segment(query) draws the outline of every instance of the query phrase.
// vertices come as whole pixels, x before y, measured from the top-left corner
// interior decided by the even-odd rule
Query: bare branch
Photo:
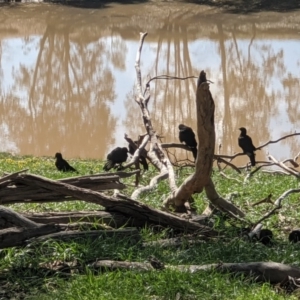
[[[297,136],[300,135],[300,133],[292,133],[294,134],[290,134],[282,137],[278,139],[273,141],[274,140],[271,140],[262,145],[258,147],[255,148],[258,150],[259,150],[270,144],[279,142],[280,141],[293,136]]]
[[[300,178],[300,173],[297,171],[293,169],[288,167],[282,162],[277,161],[273,156],[269,154],[268,157],[268,158],[274,162],[274,164],[280,167],[290,174],[296,177],[296,178]]]
[[[260,219],[254,224],[256,225],[260,223],[268,218],[274,214],[275,214],[275,212],[281,208],[281,202],[288,196],[293,193],[300,193],[300,188],[298,189],[291,189],[283,193],[274,203],[275,207],[267,213]]]

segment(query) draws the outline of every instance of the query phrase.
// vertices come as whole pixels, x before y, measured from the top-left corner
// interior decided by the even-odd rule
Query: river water
[[[202,69],[206,71],[208,78],[212,81],[211,90],[216,106],[215,118],[216,144],[222,144],[221,153],[230,155],[240,151],[237,142],[240,126],[246,127],[256,146],[300,130],[300,85],[299,81],[300,57],[300,11],[282,13],[264,12],[241,15],[227,13],[215,8],[189,3],[144,3],[137,4],[110,4],[87,8],[45,3],[8,5],[0,7],[0,151],[39,156],[52,156],[60,150],[66,158],[103,158],[115,146],[125,146],[124,132],[133,138],[145,133],[139,108],[134,100],[136,75],[134,65],[139,42],[139,32],[148,32],[142,51],[141,64],[144,85],[148,78],[160,75],[167,75],[179,77],[197,76]],[[195,99],[196,78],[185,80],[155,80],[151,82],[150,113],[156,132],[164,136],[164,142],[178,142],[178,124],[183,123],[196,129]],[[265,159],[267,151],[279,159],[294,156],[300,151],[300,137],[293,137],[264,149],[257,154],[258,161]],[[186,155],[177,150],[178,155]]]

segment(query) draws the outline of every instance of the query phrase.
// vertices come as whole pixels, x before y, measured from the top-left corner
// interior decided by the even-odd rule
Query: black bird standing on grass
[[[185,143],[191,150],[193,154],[194,159],[196,160],[197,154],[197,143],[195,138],[195,134],[191,128],[183,124],[181,124],[178,126],[179,130],[179,139],[181,143]]]
[[[121,166],[123,162],[126,162],[128,155],[128,149],[125,147],[118,147],[114,149],[107,155],[107,161],[103,168],[106,171],[108,171],[113,168],[118,164]]]
[[[140,155],[139,160],[139,164],[140,162],[143,166],[144,170],[148,170],[148,164],[146,158],[142,155]],[[135,143],[137,147],[135,148],[129,143],[128,142],[129,153],[132,155],[134,155],[135,152],[138,147],[138,141],[134,141],[134,143]]]
[[[61,153],[56,153],[55,156],[56,159],[55,164],[56,168],[60,171],[65,172],[76,172],[78,171],[71,166],[70,166],[68,162],[64,159],[63,158]]]
[[[241,131],[240,135],[238,139],[238,145],[242,148],[243,152],[249,156],[251,163],[252,166],[255,166],[256,162],[255,159],[255,155],[254,151],[256,150],[256,147],[253,145],[251,137],[247,135],[247,130],[243,127],[239,128],[240,132]]]

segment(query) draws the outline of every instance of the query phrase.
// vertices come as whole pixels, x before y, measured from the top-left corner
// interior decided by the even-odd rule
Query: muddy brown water
[[[149,76],[168,75],[180,77],[197,76],[203,68],[212,82],[211,91],[215,101],[216,153],[221,143],[220,153],[231,154],[240,151],[237,143],[238,127],[245,126],[257,146],[285,135],[300,130],[300,86],[299,82],[300,46],[300,11],[283,13],[267,12],[244,15],[230,14],[210,7],[193,4],[160,2],[122,5],[116,4],[107,5],[96,8],[82,8],[53,4],[18,4],[0,7],[0,117],[0,150],[24,155],[51,156],[60,150],[66,158],[103,158],[115,146],[125,146],[124,133],[134,138],[145,132],[142,122],[140,110],[133,97],[135,88],[135,70],[134,66],[139,40],[139,32],[148,31],[142,52],[141,63],[144,84]],[[195,99],[196,79],[182,80],[157,80],[151,82],[150,111],[154,127],[158,133],[164,136],[164,142],[178,142],[178,124],[183,123],[196,129]],[[257,160],[265,159],[267,151],[279,159],[294,156],[300,151],[300,137],[294,137],[272,145],[257,153]],[[185,152],[176,151],[178,155],[185,157]]]

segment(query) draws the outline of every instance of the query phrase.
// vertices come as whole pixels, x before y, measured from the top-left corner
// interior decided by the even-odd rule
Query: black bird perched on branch
[[[195,138],[195,134],[191,128],[183,124],[181,124],[178,126],[179,130],[179,139],[181,143],[185,143],[191,150],[193,154],[194,159],[196,159],[197,155],[197,143]]]
[[[148,164],[146,158],[142,155],[140,155],[139,158],[139,163],[141,163],[144,169],[144,170],[148,170]],[[134,142],[136,146],[136,148],[135,148],[130,144],[132,143],[128,143],[129,153],[132,155],[134,155],[135,152],[138,147],[138,141],[134,141]]]
[[[113,168],[118,164],[121,166],[122,162],[126,162],[128,155],[128,149],[125,147],[118,147],[114,149],[107,155],[107,161],[103,168],[106,171],[108,171]]]
[[[243,152],[249,156],[251,163],[252,166],[255,166],[256,162],[255,159],[255,155],[254,151],[256,150],[256,147],[253,145],[251,137],[247,135],[247,130],[243,127],[239,128],[240,132],[241,131],[240,135],[238,139],[238,145],[242,148]]]
[[[56,153],[55,156],[56,159],[55,164],[56,168],[60,171],[65,172],[76,172],[78,171],[71,166],[70,166],[68,162],[64,159],[63,158],[61,153]]]

